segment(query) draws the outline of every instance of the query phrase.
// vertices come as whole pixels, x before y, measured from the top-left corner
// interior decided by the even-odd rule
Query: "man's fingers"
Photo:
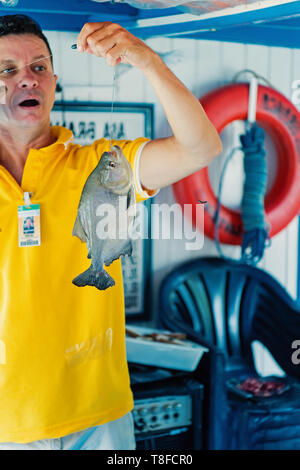
[[[124,46],[118,45],[116,45],[108,51],[107,52],[105,56],[106,62],[107,60],[108,65],[113,66],[115,66],[122,61],[125,55],[126,49],[125,51]]]
[[[102,36],[98,31],[93,34],[89,36],[88,35],[87,42],[88,46],[94,54],[100,57],[105,57],[106,53],[112,48],[114,47],[116,43],[116,39],[111,35],[102,39],[101,38]]]
[[[134,36],[121,26],[115,23],[105,22],[101,23],[86,23],[82,29],[78,37],[77,48],[81,47],[84,51],[97,56],[98,57],[104,57],[109,65],[114,66],[121,61],[119,60],[120,56],[123,63],[129,63],[137,68],[141,68],[147,64],[152,50],[139,39]]]
[[[98,33],[99,40],[103,39],[106,35],[111,34],[111,32],[117,28],[120,28],[120,26],[116,24],[109,22],[99,22],[95,23],[85,23],[78,36],[77,41],[77,46],[79,50],[84,51],[87,49],[88,45],[87,39],[97,31]]]
[[[105,23],[100,23],[96,22],[98,23],[85,23],[80,32],[77,39],[77,47],[79,51],[84,51],[88,45],[87,42],[87,37],[95,31],[104,27]]]

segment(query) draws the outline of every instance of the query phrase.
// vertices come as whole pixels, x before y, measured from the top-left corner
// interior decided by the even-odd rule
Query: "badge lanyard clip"
[[[24,198],[25,206],[29,206],[31,205],[31,201],[30,197],[31,193],[28,192],[24,192]]]

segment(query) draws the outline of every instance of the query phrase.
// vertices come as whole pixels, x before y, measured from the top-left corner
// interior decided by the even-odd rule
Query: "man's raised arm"
[[[121,62],[129,64],[141,70],[155,91],[161,103],[173,133],[171,137],[151,140],[143,149],[140,161],[140,180],[143,186],[148,189],[157,189],[171,184],[206,166],[218,155],[222,152],[222,144],[217,131],[208,118],[199,101],[172,72],[155,52],[142,41],[117,24],[106,22],[102,23],[86,23],[79,34],[77,42],[78,49],[105,58],[109,65],[114,66]]]

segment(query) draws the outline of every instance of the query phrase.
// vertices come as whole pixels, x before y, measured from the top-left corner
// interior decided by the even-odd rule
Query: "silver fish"
[[[110,152],[104,152],[98,164],[88,178],[83,189],[72,234],[87,243],[88,257],[92,260],[89,269],[77,276],[72,282],[77,286],[83,286],[90,285],[102,290],[115,285],[115,281],[104,268],[104,264],[108,266],[122,255],[132,255],[132,246],[130,235],[135,216],[136,198],[132,170],[128,161],[119,147],[113,146]],[[107,213],[106,209],[102,211],[103,207],[109,209],[107,220],[108,224],[99,221],[99,215],[103,215],[102,212]],[[105,229],[109,226],[109,230]]]

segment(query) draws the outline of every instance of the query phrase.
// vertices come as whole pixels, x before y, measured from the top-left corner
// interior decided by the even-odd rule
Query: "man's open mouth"
[[[28,99],[26,100],[25,100],[20,103],[19,102],[19,106],[24,107],[34,107],[39,105],[40,104],[38,100],[34,99]]]

